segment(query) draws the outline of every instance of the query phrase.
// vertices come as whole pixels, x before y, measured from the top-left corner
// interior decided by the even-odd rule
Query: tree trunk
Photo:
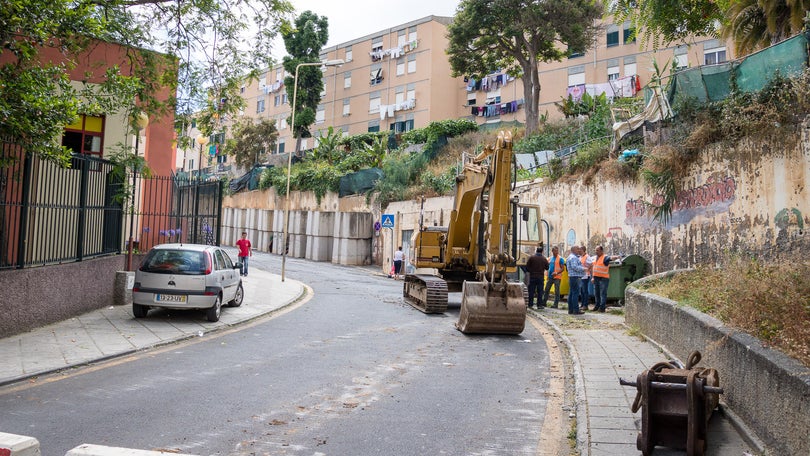
[[[524,88],[525,106],[524,104],[525,114],[525,126],[526,130],[525,135],[527,138],[537,132],[539,128],[539,111],[540,85],[538,68],[536,60],[531,58],[523,68],[523,75],[522,80]]]

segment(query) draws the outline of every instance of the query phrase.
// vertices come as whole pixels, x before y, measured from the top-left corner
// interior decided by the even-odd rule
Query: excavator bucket
[[[523,294],[523,287],[521,283],[515,283],[493,284],[485,282],[475,282],[465,281],[462,290],[462,302],[458,321],[456,325],[457,329],[466,334],[519,334],[524,330],[527,306]]]

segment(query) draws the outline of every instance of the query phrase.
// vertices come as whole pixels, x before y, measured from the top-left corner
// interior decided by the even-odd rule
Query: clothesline
[[[479,91],[477,90],[486,91],[495,90],[505,85],[509,82],[514,80],[515,78],[502,73],[490,75],[478,80],[471,78],[466,78],[467,85],[466,88],[468,92]]]
[[[397,111],[414,109],[415,105],[415,99],[409,99],[402,102],[390,105],[380,105],[379,109],[380,115],[380,120],[384,120],[386,116],[390,117],[394,117],[394,112]]]
[[[524,99],[520,99],[514,101],[503,103],[499,103],[481,106],[470,106],[472,115],[477,116],[490,117],[510,113],[517,112],[518,109],[524,105]]]

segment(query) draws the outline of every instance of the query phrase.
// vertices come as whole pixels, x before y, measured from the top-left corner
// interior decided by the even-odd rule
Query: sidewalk
[[[197,337],[249,321],[277,310],[294,302],[304,295],[306,289],[302,283],[288,279],[282,283],[280,276],[252,268],[249,276],[242,279],[245,295],[243,303],[239,308],[223,307],[221,318],[217,323],[208,322],[203,313],[196,311],[178,311],[150,310],[148,318],[134,319],[130,305],[122,306],[111,306],[25,333],[0,339],[0,386],[32,377],[115,357],[193,337]]]
[[[630,335],[628,328],[624,326],[624,316],[616,314],[587,312],[583,315],[568,315],[567,309],[544,308],[539,310],[530,309],[529,314],[544,321],[554,329],[568,348],[572,359],[576,386],[577,418],[577,446],[583,456],[636,455],[641,453],[636,448],[636,439],[641,428],[641,410],[634,415],[630,409],[636,395],[636,388],[621,386],[618,378],[635,381],[638,375],[658,362],[672,359],[655,345],[637,336]],[[743,427],[732,413],[724,409],[715,411],[708,424],[706,454],[716,456],[740,456],[760,454],[751,448],[748,441],[756,441],[746,430],[738,430],[737,426]],[[654,452],[655,456],[683,455],[687,453],[657,446]],[[722,372],[719,384],[722,388]]]

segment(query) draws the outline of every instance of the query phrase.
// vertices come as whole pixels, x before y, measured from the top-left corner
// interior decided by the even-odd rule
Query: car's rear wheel
[[[149,308],[148,306],[133,303],[132,308],[133,310],[133,314],[135,318],[145,318],[147,315]]]
[[[238,307],[242,305],[244,294],[242,283],[240,282],[237,288],[236,292],[234,296],[234,299],[229,302],[229,306],[234,307]]]
[[[222,299],[222,294],[217,294],[215,304],[207,310],[206,314],[207,320],[211,322],[215,322],[219,321],[221,315]]]

